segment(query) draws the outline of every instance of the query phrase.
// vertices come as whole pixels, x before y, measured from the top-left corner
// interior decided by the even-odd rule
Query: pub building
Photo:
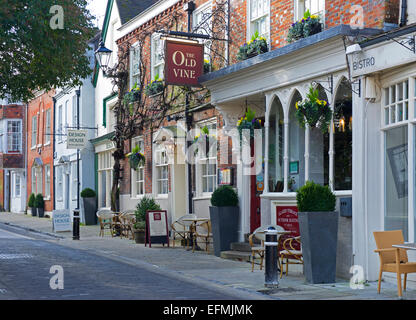
[[[360,245],[353,241],[353,229],[354,213],[351,209],[351,201],[353,194],[353,139],[356,123],[355,113],[353,118],[353,101],[359,92],[358,85],[350,80],[344,41],[348,37],[355,37],[359,32],[346,25],[340,25],[288,45],[203,76],[199,79],[211,92],[211,102],[218,109],[225,120],[225,132],[232,132],[236,127],[238,121],[248,107],[255,110],[257,118],[264,119],[262,155],[261,159],[263,170],[255,176],[243,174],[243,163],[237,165],[237,187],[240,200],[240,241],[244,241],[244,235],[251,232],[260,225],[281,223],[284,218],[287,229],[297,230],[297,215],[296,190],[310,180],[323,185],[329,185],[337,197],[336,209],[340,215],[339,220],[337,263],[337,275],[348,279],[350,268],[355,262],[353,255]],[[311,85],[319,90],[319,99],[327,100],[334,112],[333,121],[325,134],[318,128],[301,128],[295,116],[296,102],[305,99]],[[374,29],[361,29],[358,34],[370,36],[379,33]]]
[[[373,231],[402,229],[405,242],[415,242],[415,181],[416,101],[416,57],[414,43],[416,24],[413,23],[360,43],[348,56],[353,81],[362,81],[361,96],[353,95],[354,133],[353,156],[353,220],[354,264],[363,266],[366,279],[373,281],[378,279],[379,258],[374,252],[376,246],[373,235]],[[409,11],[408,22],[416,22],[415,10]],[[409,261],[416,261],[416,256],[414,250],[408,250]],[[388,280],[397,281],[395,275],[387,273],[382,275]],[[414,281],[415,277],[409,274],[408,280]],[[412,1],[411,6],[416,6]]]

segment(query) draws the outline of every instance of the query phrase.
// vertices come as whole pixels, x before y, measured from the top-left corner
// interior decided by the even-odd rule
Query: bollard
[[[80,213],[79,209],[75,209],[74,211],[73,222],[73,240],[80,240]]]
[[[278,232],[272,227],[269,227],[269,229],[265,230],[265,244],[264,242],[265,248],[265,287],[272,288],[277,288],[279,284],[278,279],[278,268],[277,261],[278,257],[277,248],[278,244],[277,239]]]

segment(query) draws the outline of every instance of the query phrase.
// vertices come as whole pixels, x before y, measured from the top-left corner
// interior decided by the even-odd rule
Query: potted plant
[[[86,188],[82,190],[81,194],[83,206],[85,223],[87,225],[95,225],[97,224],[96,211],[96,193],[93,189],[89,188]]]
[[[31,214],[32,216],[36,216],[35,199],[35,194],[33,193],[29,196],[28,205],[29,209],[31,210]]]
[[[301,20],[297,21],[290,26],[288,33],[287,40],[289,43],[294,42],[300,39],[305,38],[322,31],[322,26],[319,15],[311,15],[309,10],[307,10]]]
[[[123,102],[126,104],[134,103],[135,101],[139,100],[140,94],[141,94],[141,90],[140,86],[136,85],[138,84],[136,82],[133,87],[125,94],[123,98]]]
[[[239,51],[237,55],[237,59],[241,61],[246,59],[251,58],[260,54],[268,52],[268,46],[266,38],[260,36],[258,32],[257,30],[249,41],[239,48]]]
[[[43,195],[41,194],[37,194],[35,198],[35,202],[34,203],[38,217],[42,218],[43,216],[44,218],[44,202]]]
[[[296,110],[295,115],[301,127],[305,129],[306,123],[312,128],[319,127],[324,134],[327,131],[332,119],[332,111],[327,100],[319,100],[319,90],[315,89],[311,86],[307,95],[307,98],[301,101],[296,102]]]
[[[219,257],[222,251],[230,250],[231,243],[239,241],[238,240],[239,210],[238,203],[239,203],[238,196],[234,189],[230,186],[221,186],[212,193],[211,200],[211,206],[209,207],[213,238],[214,254]]]
[[[139,151],[141,151],[139,145],[137,145],[132,149],[131,153],[127,154],[126,156],[128,157],[130,165],[130,167],[136,171],[139,167],[144,165],[145,163],[145,159],[144,155]]]
[[[144,196],[139,202],[136,207],[135,214],[135,223],[133,226],[133,231],[136,244],[137,243],[145,243],[146,217],[146,212],[149,211],[161,210],[161,207],[157,204],[153,198],[148,197]]]
[[[328,186],[322,186],[311,181],[307,181],[305,185],[298,189],[296,197],[297,201],[299,225],[304,263],[304,271],[307,282],[316,284],[319,283],[335,283],[336,271],[337,238],[338,234],[338,214],[335,210],[336,200],[335,196]]]
[[[162,79],[160,79],[158,74],[156,74],[155,79],[151,81],[151,83],[147,85],[146,90],[145,88],[146,95],[151,96],[157,95],[163,92],[164,88],[164,83]]]

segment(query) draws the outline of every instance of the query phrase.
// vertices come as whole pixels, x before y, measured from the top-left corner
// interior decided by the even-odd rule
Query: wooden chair
[[[208,252],[209,251],[208,246],[212,241],[211,241],[213,236],[212,233],[211,221],[206,221],[197,225],[193,234],[193,242],[192,251],[194,252],[196,246],[197,238],[201,238],[204,239],[206,247],[206,251]]]
[[[377,248],[375,252],[379,254],[380,262],[380,269],[378,283],[378,293],[380,293],[382,276],[382,272],[389,272],[396,273],[397,277],[398,296],[402,298],[401,274],[404,274],[404,283],[403,288],[406,292],[407,273],[416,273],[416,262],[409,262],[406,250],[392,247],[392,245],[404,244],[404,240],[402,230],[394,230],[392,231],[379,231],[373,232]]]
[[[100,229],[99,236],[105,237],[104,236],[105,229],[110,230],[112,238],[114,236],[113,219],[114,216],[112,210],[102,209],[96,213],[100,225]]]
[[[303,255],[301,250],[296,250],[294,247],[294,243],[296,243],[301,244],[300,240],[300,236],[296,237],[293,237],[285,239],[282,243],[282,249],[279,254],[281,259],[280,266],[281,266],[280,271],[280,278],[282,278],[283,273],[283,269],[284,259],[286,259],[286,275],[288,275],[288,268],[289,264],[303,264]]]
[[[191,233],[192,233],[191,227],[193,223],[189,221],[183,221],[183,219],[192,219],[196,218],[196,214],[187,214],[174,221],[171,225],[171,229],[173,241],[173,247],[175,247],[175,244],[176,236],[179,236],[182,240],[186,241],[186,248],[188,248],[190,244],[189,241],[191,237]]]
[[[268,229],[269,227],[273,227],[278,231],[284,231],[284,228],[280,226],[276,225],[265,225],[267,226],[262,226],[256,229],[249,237],[249,242],[251,249],[252,272],[254,271],[254,267],[255,261],[256,256],[259,256],[260,260],[260,270],[262,270],[263,263],[264,259],[265,250],[264,243],[265,239],[265,235],[264,230]],[[254,239],[256,239],[260,242],[259,244],[255,244]],[[278,236],[278,243],[281,236],[279,234]]]

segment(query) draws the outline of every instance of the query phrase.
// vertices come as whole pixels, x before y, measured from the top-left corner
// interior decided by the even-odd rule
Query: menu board
[[[277,213],[276,219],[277,223],[276,224],[282,227],[287,231],[291,231],[291,233],[286,235],[281,235],[281,239],[284,240],[291,237],[296,237],[300,235],[298,217],[298,210],[296,206],[276,206],[276,215]],[[295,250],[300,250],[300,244],[297,242],[293,242],[293,247],[294,245]]]
[[[163,247],[166,243],[169,248],[168,222],[167,224],[167,213],[165,209],[160,211],[147,211],[146,216],[146,227],[145,246],[149,245],[150,248],[152,244],[163,244]]]

